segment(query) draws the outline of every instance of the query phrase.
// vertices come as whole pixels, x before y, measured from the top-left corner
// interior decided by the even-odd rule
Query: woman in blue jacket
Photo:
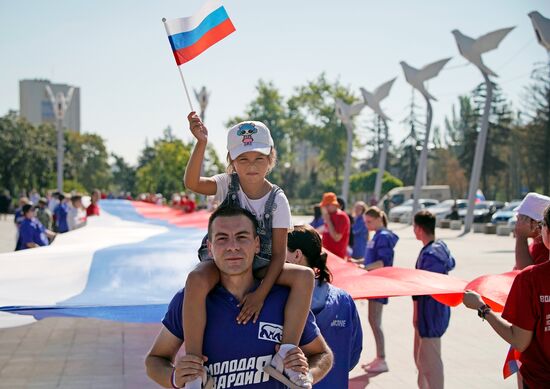
[[[399,238],[391,231],[387,229],[387,219],[385,213],[378,208],[373,206],[368,209],[365,214],[365,221],[368,229],[375,232],[374,237],[368,242],[366,251],[364,264],[360,266],[368,271],[389,266],[393,266],[394,252],[394,248]],[[377,298],[373,299],[369,299],[368,312],[369,323],[373,332],[376,345],[376,358],[362,367],[368,372],[375,374],[386,372],[389,370],[385,359],[385,351],[384,336],[381,323],[383,306],[388,303],[388,298]]]
[[[348,375],[358,362],[362,349],[362,331],[359,316],[352,297],[346,292],[330,284],[332,276],[326,265],[327,255],[322,249],[321,237],[311,226],[294,226],[293,231],[288,233],[287,252],[287,262],[302,265],[312,268],[316,274],[316,284],[313,294],[311,309],[316,318],[317,324],[321,332],[334,354],[334,366],[325,378],[314,386],[315,389],[321,389],[348,388]]]

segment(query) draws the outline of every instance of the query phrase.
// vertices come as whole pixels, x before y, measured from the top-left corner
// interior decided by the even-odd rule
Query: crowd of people
[[[88,217],[99,215],[100,211],[98,203],[101,197],[101,191],[93,190],[86,208],[83,204],[83,196],[77,193],[69,194],[50,191],[43,198],[38,192],[33,190],[26,196],[19,197],[18,205],[14,211],[14,221],[16,229],[16,251],[43,246],[47,246],[60,234],[77,229],[85,225]],[[10,201],[3,201],[4,208],[1,209],[6,215],[10,212],[11,202],[9,192],[5,191],[4,195]]]
[[[189,389],[211,387],[214,377],[217,387],[244,386],[262,382],[262,387],[319,388],[343,388],[348,386],[348,375],[358,362],[362,349],[361,322],[352,298],[346,292],[330,285],[332,276],[327,265],[327,251],[348,260],[366,271],[393,266],[394,252],[400,237],[389,229],[386,215],[382,210],[359,201],[353,207],[351,214],[345,213],[345,202],[333,193],[325,193],[314,211],[314,219],[309,226],[291,226],[289,203],[282,190],[265,178],[275,164],[276,154],[272,138],[266,126],[258,122],[242,122],[228,130],[228,173],[202,178],[200,169],[208,139],[208,131],[195,113],[189,116],[190,128],[197,141],[185,173],[185,187],[199,194],[210,196],[221,206],[210,216],[208,232],[198,253],[202,263],[189,275],[184,289],[175,296],[163,321],[164,326],[147,357],[146,363],[149,376],[163,386]],[[413,296],[414,362],[418,371],[418,388],[444,388],[444,369],[441,354],[441,339],[450,324],[451,309],[430,296]],[[529,194],[519,208],[516,229],[516,269],[536,263],[548,264],[548,247],[550,240],[547,224],[550,220],[543,219],[541,209],[550,199],[536,194]],[[505,310],[504,317],[521,322],[530,333],[529,342],[540,342],[534,352],[526,352],[519,382],[530,388],[549,381],[548,350],[548,308],[537,307],[525,321],[516,306],[514,317]],[[415,268],[446,275],[455,268],[456,261],[444,241],[436,237],[436,217],[424,209],[413,216],[413,232],[421,244]],[[389,299],[382,297],[368,300],[368,317],[376,345],[376,358],[362,367],[369,374],[375,375],[389,371],[385,356],[382,312]],[[231,334],[239,344],[248,344],[230,351],[214,346],[221,315],[225,315]],[[488,318],[494,316],[475,294],[467,292],[464,303]],[[255,361],[264,357],[260,365],[252,363],[247,367],[223,370],[223,366],[238,360]],[[246,288],[239,288],[236,280],[245,267],[255,281],[245,282]],[[533,279],[539,284],[544,271],[533,272],[522,283],[524,290]],[[283,301],[270,297],[284,286],[288,288]],[[175,357],[183,342],[185,332],[186,355]],[[289,264],[313,270],[313,275],[293,269]],[[269,341],[270,335],[279,344],[266,347],[260,340]],[[516,301],[527,298],[524,291],[514,294]],[[311,330],[310,314],[315,316],[317,329]],[[510,342],[524,351],[528,346]],[[539,301],[550,300],[546,291]],[[494,328],[498,319],[487,319]],[[273,319],[274,310],[284,314]],[[221,304],[225,297],[231,304]],[[316,339],[308,344],[303,339]],[[333,359],[332,369],[327,364]]]
[[[332,275],[327,265],[328,251],[366,271],[393,266],[398,235],[390,230],[385,212],[361,201],[355,203],[350,214],[345,211],[345,202],[333,192],[324,193],[310,225],[293,226],[289,203],[283,190],[265,179],[276,163],[276,152],[269,129],[261,122],[248,121],[237,124],[227,132],[228,172],[205,178],[200,173],[208,140],[208,131],[196,113],[188,116],[191,133],[197,140],[185,172],[184,185],[191,193],[175,193],[169,201],[159,194],[142,194],[137,199],[150,203],[170,206],[188,214],[196,210],[195,194],[207,196],[214,212],[210,215],[207,234],[198,250],[200,262],[185,280],[185,287],[174,296],[162,321],[163,326],[146,358],[147,374],[164,387],[196,389],[222,387],[261,385],[266,388],[343,388],[348,386],[348,375],[361,358],[363,335],[361,321],[354,302],[348,293],[332,285]],[[516,278],[501,319],[475,292],[465,292],[464,304],[478,312],[511,347],[521,352],[521,367],[517,385],[529,389],[550,382],[550,282],[549,246],[550,198],[530,192],[519,206],[515,234],[515,269],[523,270]],[[17,250],[48,245],[58,234],[80,228],[90,216],[99,215],[100,191],[94,191],[86,209],[79,194],[50,193],[43,197],[33,191],[20,199],[15,218],[18,233]],[[418,371],[418,388],[444,388],[444,369],[441,353],[441,339],[450,324],[451,309],[430,296],[413,296],[414,362]],[[436,234],[436,217],[425,209],[413,215],[413,233],[420,244],[415,269],[446,274],[455,269],[456,261],[448,247]],[[376,346],[376,358],[361,367],[369,374],[374,375],[389,372],[382,322],[383,309],[390,299],[382,296],[368,300],[368,320]],[[5,191],[0,197],[0,214],[7,213],[11,199]],[[177,356],[185,340],[185,355]]]

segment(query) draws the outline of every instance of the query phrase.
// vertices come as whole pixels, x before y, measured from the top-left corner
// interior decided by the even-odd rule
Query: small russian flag
[[[504,379],[505,379],[514,374],[518,372],[521,365],[520,359],[521,353],[512,347],[510,347],[509,351],[506,358],[503,368],[503,375]]]
[[[176,62],[178,66],[191,60],[219,41],[235,31],[235,29],[225,9],[218,0],[208,0],[195,15],[189,17],[167,20],[163,20],[165,25],[169,40]]]

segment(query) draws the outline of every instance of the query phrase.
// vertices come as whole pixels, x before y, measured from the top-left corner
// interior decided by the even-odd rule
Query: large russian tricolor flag
[[[160,322],[173,295],[184,286],[188,274],[198,263],[197,250],[206,232],[209,214],[204,211],[186,214],[168,207],[123,200],[104,200],[100,202],[102,216],[90,218],[85,227],[58,236],[51,246],[0,254],[0,328],[21,325],[52,316],[88,317],[130,322]],[[461,303],[464,289],[476,290],[495,311],[501,311],[516,272],[480,277],[469,283],[451,276],[419,270],[393,267],[366,272],[330,253],[327,262],[334,276],[333,284],[346,290],[356,299],[390,296],[431,295],[442,303],[453,306]]]
[[[235,29],[225,9],[218,0],[211,0],[206,2],[198,12],[194,15],[189,17],[167,20],[165,22],[165,26],[173,53],[178,66],[191,60],[216,43],[235,31]]]

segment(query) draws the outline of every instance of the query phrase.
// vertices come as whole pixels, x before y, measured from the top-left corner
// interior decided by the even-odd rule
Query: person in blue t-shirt
[[[68,203],[68,199],[66,200],[65,196],[62,192],[58,194],[59,203],[56,207],[54,211],[56,230],[60,233],[64,233],[69,231],[68,221],[67,219],[69,208]]]
[[[372,205],[365,213],[365,220],[369,231],[375,231],[374,237],[368,242],[366,251],[364,264],[359,266],[368,271],[384,267],[393,266],[394,252],[394,248],[398,240],[398,236],[391,231],[387,229],[387,218],[384,212]],[[368,308],[368,313],[369,323],[373,332],[376,346],[376,358],[369,363],[362,366],[368,373],[375,374],[386,372],[389,370],[385,359],[385,349],[384,336],[381,323],[383,306],[388,303],[388,298],[376,298],[369,299]]]
[[[53,238],[55,234],[45,228],[42,224],[35,216],[34,207],[30,204],[26,204],[21,208],[22,220],[19,227],[19,232],[16,247],[16,251],[43,246],[47,246],[49,243],[48,237]]]
[[[147,375],[163,387],[181,388],[201,376],[204,388],[259,388],[300,388],[289,381],[284,383],[283,366],[308,375],[314,383],[322,379],[331,368],[333,361],[332,353],[316,326],[314,316],[310,311],[298,348],[293,346],[285,350],[280,347],[277,354],[273,357],[282,338],[285,305],[289,292],[288,288],[275,285],[266,298],[258,320],[240,324],[236,321],[242,299],[248,293],[258,287],[260,281],[254,279],[252,268],[253,259],[260,249],[260,241],[256,231],[258,226],[256,219],[250,212],[242,208],[222,206],[210,216],[208,227],[208,248],[220,273],[220,284],[209,293],[206,302],[207,325],[205,330],[202,356],[188,355],[175,358],[184,340],[182,317],[182,305],[185,291],[178,292],[171,302],[162,322],[163,326],[146,358]]]
[[[321,389],[348,388],[349,373],[358,363],[362,349],[362,331],[360,319],[353,298],[346,292],[330,284],[332,276],[326,264],[327,258],[327,253],[322,251],[322,244],[321,237],[310,225],[294,226],[294,230],[288,233],[287,248],[287,262],[309,267],[315,271],[316,277],[316,284],[313,294],[311,309],[315,317],[320,330],[334,354],[334,365],[330,372],[318,383],[314,385],[314,389]]]
[[[418,384],[420,388],[444,388],[444,378],[443,363],[441,357],[441,336],[445,333],[450,321],[450,307],[440,303],[430,296],[413,296],[414,305],[413,324],[415,329],[414,348],[414,357],[418,372]],[[438,273],[446,274],[454,268],[456,262],[445,243],[435,237],[436,217],[427,210],[422,210],[415,214],[414,218],[413,229],[416,239],[421,241],[423,245],[414,268]]]

